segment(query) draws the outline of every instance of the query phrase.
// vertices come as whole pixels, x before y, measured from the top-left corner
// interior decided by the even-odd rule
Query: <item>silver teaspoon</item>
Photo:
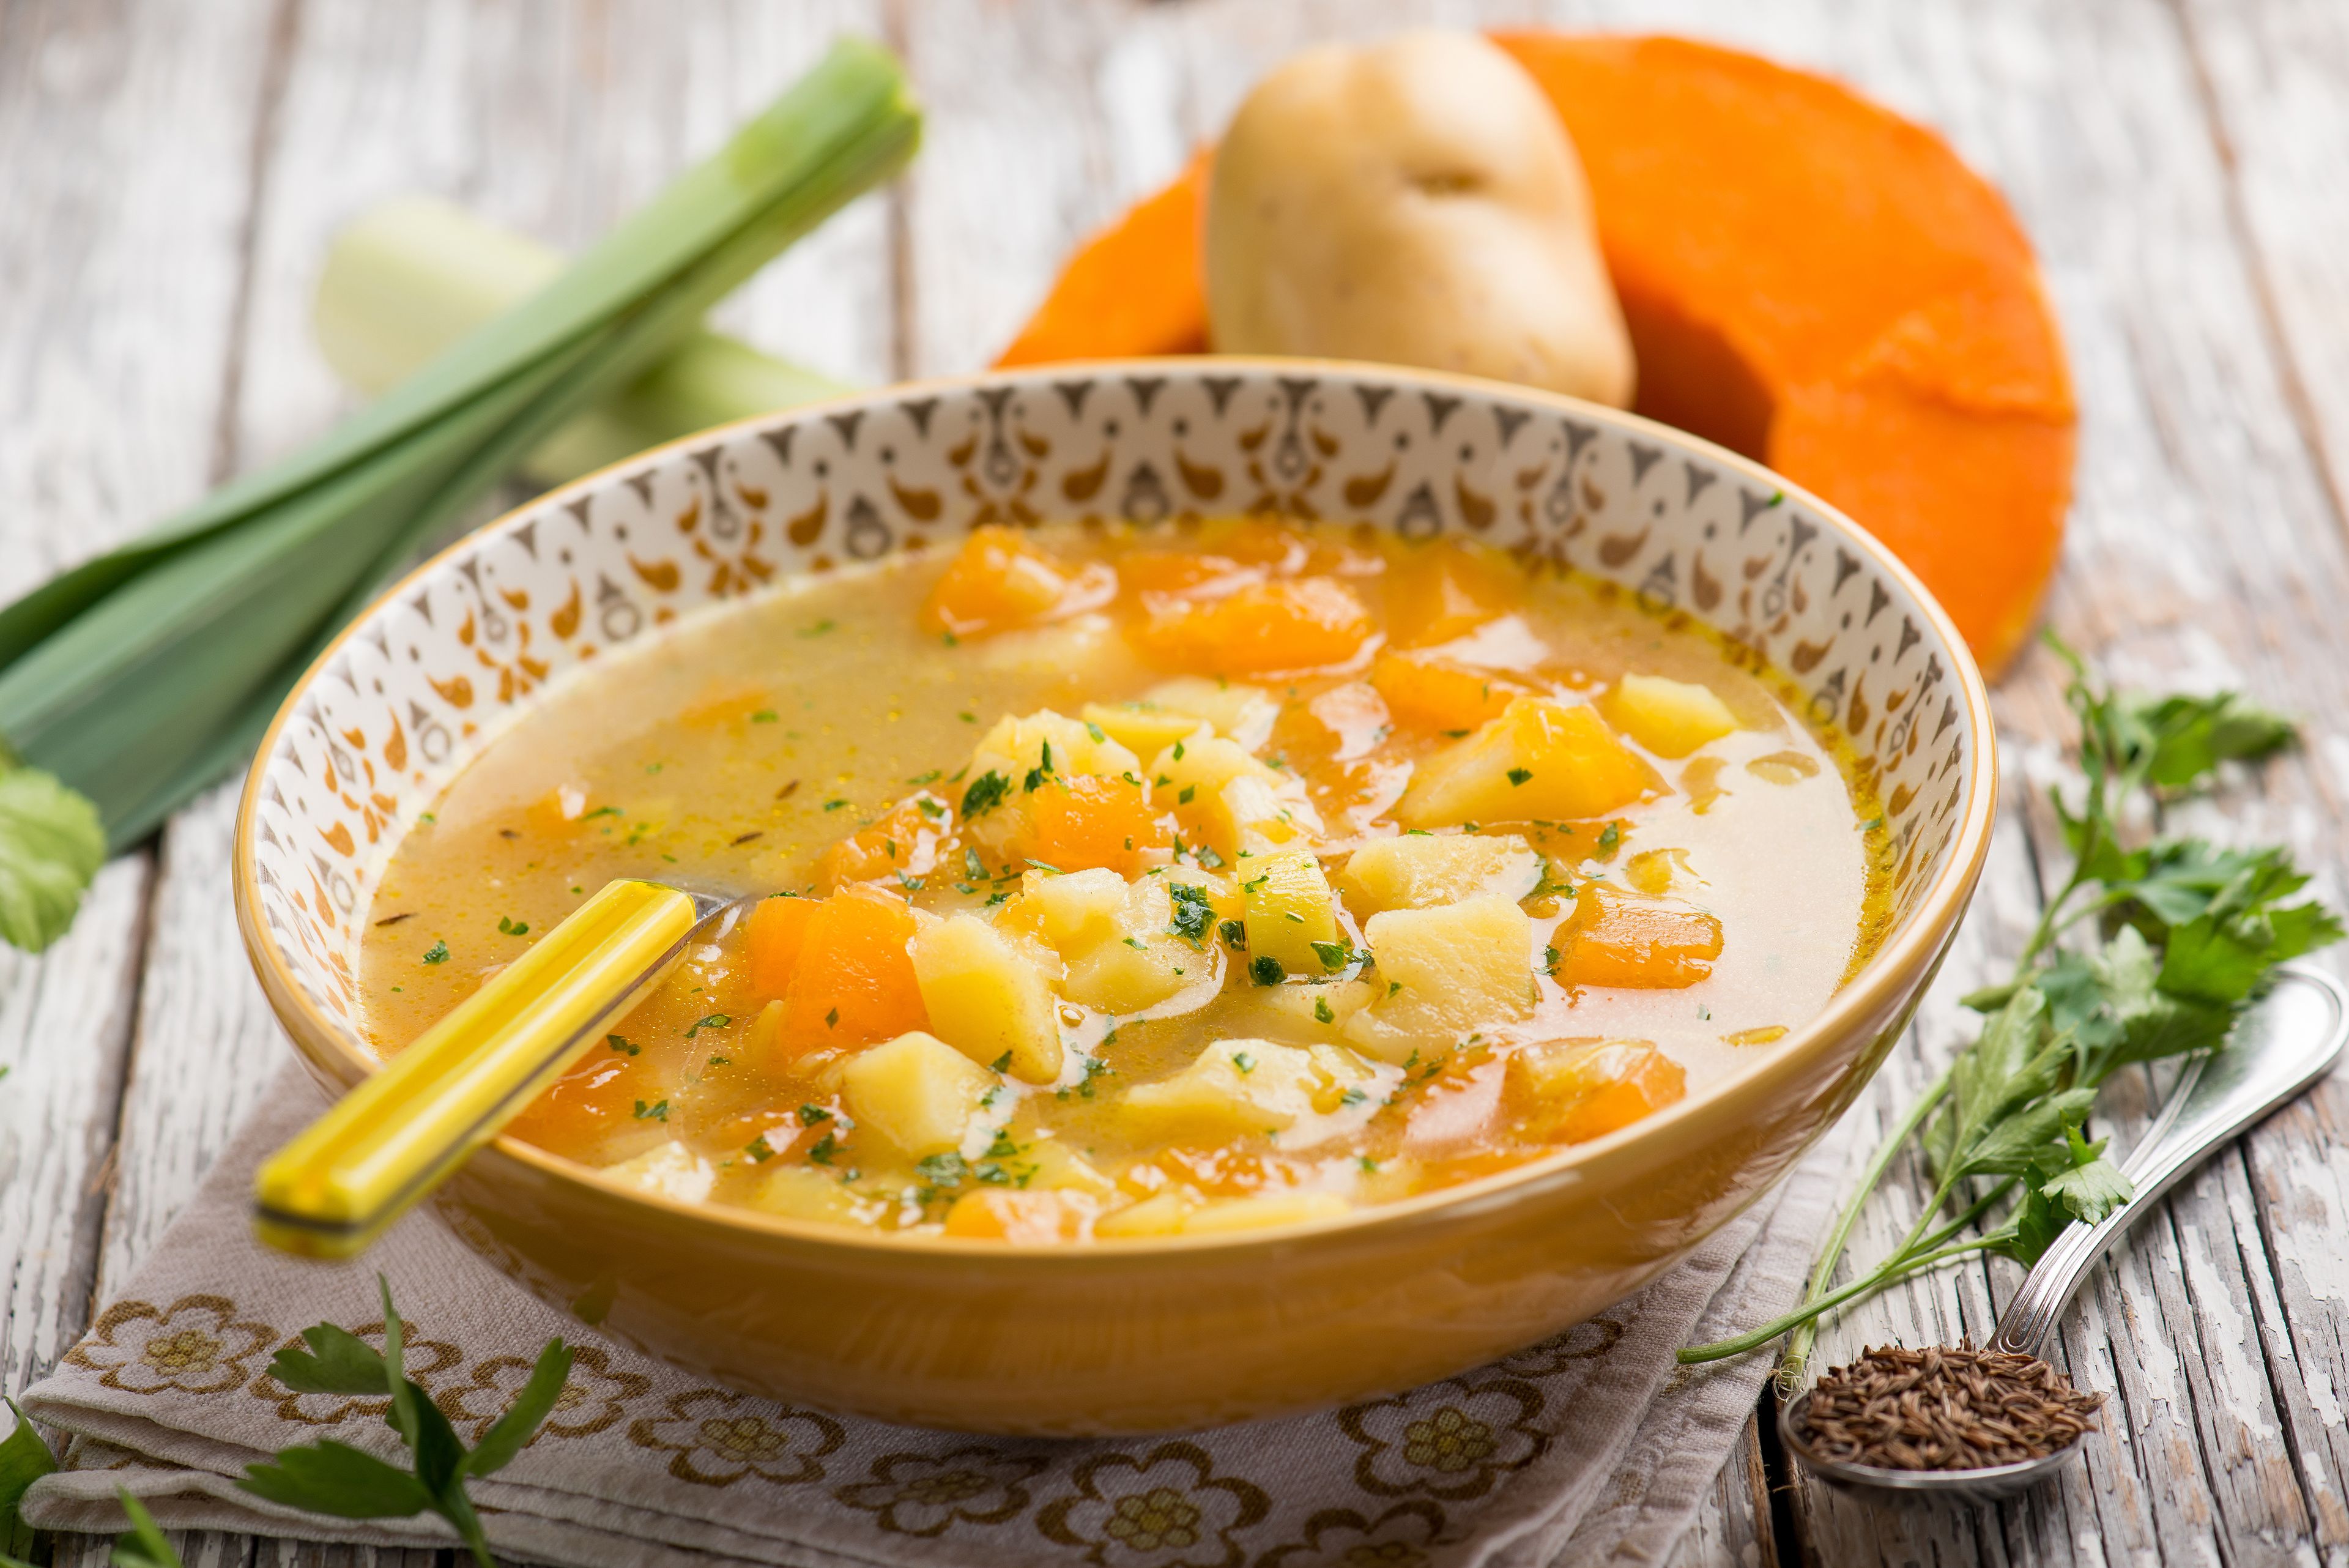
[[[2080,1283],[2120,1234],[2180,1178],[2332,1070],[2349,1037],[2349,1000],[2339,982],[2319,971],[2293,963],[2279,968],[2272,988],[2244,1017],[2223,1049],[2184,1064],[2169,1096],[2122,1168],[2136,1191],[2133,1199],[2095,1227],[2071,1227],[2059,1236],[2027,1275],[2001,1315],[1986,1349],[2038,1355]],[[1906,1470],[1847,1463],[1821,1457],[1802,1436],[1809,1391],[1781,1407],[1778,1429],[1784,1448],[1814,1475],[1841,1487],[1950,1498],[1985,1499],[2012,1495],[2049,1477],[2079,1456],[2083,1438],[2034,1460],[1961,1470]]]

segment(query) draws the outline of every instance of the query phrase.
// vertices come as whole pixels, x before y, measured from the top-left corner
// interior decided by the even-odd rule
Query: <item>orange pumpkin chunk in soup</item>
[[[1009,528],[990,524],[976,529],[926,597],[919,617],[926,630],[967,638],[1041,624],[1105,602],[1115,590],[1114,574],[1100,564],[1070,567]]]
[[[1524,683],[1490,670],[1473,669],[1424,654],[1381,651],[1374,661],[1370,679],[1398,723],[1433,732],[1467,731],[1503,715],[1513,698],[1528,693]]]
[[[1149,864],[1164,862],[1171,844],[1171,832],[1152,808],[1142,788],[1121,779],[1081,775],[1044,780],[1024,802],[1030,828],[1013,838],[1012,850],[1027,860],[1067,872],[1105,867],[1129,877]]]
[[[817,885],[828,894],[848,885],[898,877],[922,877],[935,868],[951,835],[952,813],[946,802],[926,791],[905,798],[873,823],[827,848],[817,861]]]
[[[916,926],[904,898],[878,888],[860,884],[812,905],[781,998],[782,1011],[771,1046],[779,1060],[766,1064],[778,1068],[811,1053],[876,1044],[924,1027],[927,1022],[907,949]]]
[[[1684,1096],[1686,1072],[1649,1042],[1633,1040],[1561,1040],[1523,1047],[1510,1059],[1507,1088],[1525,1132],[1536,1137],[1568,1143],[1588,1141],[1629,1126]]]
[[[1390,643],[1402,649],[1424,648],[1452,641],[1517,607],[1525,599],[1525,579],[1507,566],[1470,546],[1448,540],[1401,556],[1386,580],[1386,619]]]
[[[1356,657],[1375,628],[1370,613],[1351,589],[1332,576],[1311,576],[1251,584],[1215,599],[1145,595],[1141,619],[1128,624],[1127,638],[1143,656],[1166,668],[1224,676],[1263,675],[1344,664]]]
[[[1560,957],[1553,973],[1562,985],[1680,990],[1707,979],[1723,950],[1723,928],[1718,919],[1702,911],[1638,898],[1603,882],[1591,882],[1577,897],[1573,912],[1557,933]]]
[[[970,1191],[957,1199],[946,1217],[944,1231],[949,1236],[1031,1244],[1074,1241],[1082,1238],[1100,1205],[1081,1194],[988,1187]]]

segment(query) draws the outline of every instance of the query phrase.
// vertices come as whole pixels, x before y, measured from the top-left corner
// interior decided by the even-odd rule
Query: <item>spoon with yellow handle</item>
[[[714,936],[756,899],[688,893],[646,880],[613,880],[264,1163],[255,1175],[255,1231],[268,1244],[299,1255],[331,1259],[355,1256],[501,1131],[660,981],[707,926]]]

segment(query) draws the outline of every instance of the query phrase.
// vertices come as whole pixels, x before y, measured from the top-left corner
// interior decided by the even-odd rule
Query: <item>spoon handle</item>
[[[629,1009],[682,953],[698,922],[724,906],[720,900],[645,881],[624,879],[607,885],[263,1164],[255,1179],[254,1220],[260,1238],[281,1250],[322,1259],[352,1257],[502,1128]]]
[[[2294,963],[2279,969],[2272,989],[2245,1015],[2221,1049],[2184,1064],[2168,1101],[2122,1167],[2135,1191],[2132,1199],[2094,1227],[2071,1226],[2058,1236],[2026,1277],[1999,1319],[1989,1348],[2036,1355],[2080,1283],[2116,1238],[2167,1189],[2203,1160],[2332,1070],[2349,1037],[2349,1002],[2340,983],[2322,971]]]

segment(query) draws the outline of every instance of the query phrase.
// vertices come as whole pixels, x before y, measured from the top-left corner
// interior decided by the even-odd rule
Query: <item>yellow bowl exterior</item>
[[[509,1137],[486,1147],[445,1187],[433,1207],[459,1235],[537,1295],[637,1347],[735,1387],[782,1400],[913,1425],[998,1433],[1072,1437],[1185,1429],[1289,1414],[1391,1392],[1455,1373],[1557,1333],[1634,1293],[1763,1193],[1839,1117],[1893,1045],[1945,953],[1982,867],[1996,798],[1992,727],[1981,679],[1944,616],[1862,530],[1839,542],[1913,588],[1953,667],[1957,719],[1971,742],[1966,805],[1944,865],[1920,905],[1825,1012],[1731,1080],[1617,1133],[1523,1168],[1319,1225],[1257,1233],[1055,1250],[935,1238],[891,1241],[724,1208],[683,1205],[634,1192]],[[285,950],[259,914],[252,868],[258,769],[241,812],[236,865],[238,917],[263,986],[311,1074],[332,1094],[348,1090],[373,1064],[293,981]],[[1764,469],[1655,426],[1655,437],[1775,483]],[[1380,367],[1398,386],[1493,391],[1487,384]],[[611,483],[595,475],[564,494]]]

